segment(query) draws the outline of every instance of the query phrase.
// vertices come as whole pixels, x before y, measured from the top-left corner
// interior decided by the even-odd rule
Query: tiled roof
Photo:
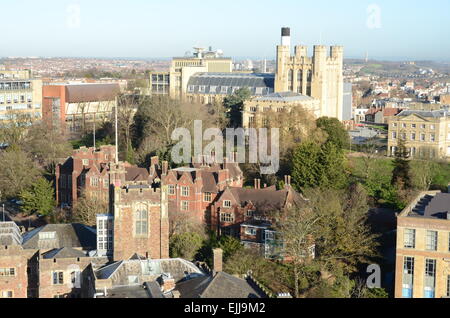
[[[444,110],[427,111],[417,110],[403,110],[398,116],[402,117],[406,117],[414,114],[422,117],[431,118],[440,118],[448,116],[448,111]]]
[[[191,279],[177,284],[176,290],[180,292],[181,298],[228,298],[226,299],[234,298],[238,299],[251,298],[265,298],[267,296],[257,288],[255,288],[251,282],[247,280],[235,277],[224,272],[220,272],[213,276],[208,276]]]
[[[23,242],[22,246],[26,249],[58,249],[66,247],[69,248],[81,248],[86,250],[91,249],[95,249],[96,245],[96,231],[88,226],[81,224],[50,224],[26,233],[23,236]],[[40,239],[40,233],[49,233],[54,232],[56,237],[53,239]]]

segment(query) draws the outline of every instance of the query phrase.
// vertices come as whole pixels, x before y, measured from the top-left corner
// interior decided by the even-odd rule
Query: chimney
[[[281,33],[281,45],[284,46],[291,46],[291,37],[290,28],[286,27],[283,27]]]
[[[168,169],[169,165],[168,161],[163,161],[162,166],[162,173],[163,175],[167,175],[168,173]]]
[[[223,250],[219,248],[213,250],[213,269],[214,273],[218,273],[223,271]]]
[[[159,281],[161,288],[162,293],[164,294],[169,292],[175,289],[175,281],[171,275],[169,274],[164,274],[160,277]]]
[[[229,170],[227,169],[223,169],[219,171],[218,178],[219,178],[218,182],[221,183],[225,183],[229,178]]]
[[[291,175],[287,176],[287,185],[291,186],[291,176],[289,176]]]
[[[254,189],[257,189],[258,187],[258,179],[254,179]]]
[[[257,188],[258,190],[261,189],[261,179],[257,179]]]

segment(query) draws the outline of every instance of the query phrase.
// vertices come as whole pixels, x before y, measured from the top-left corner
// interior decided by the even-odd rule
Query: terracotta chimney
[[[171,275],[169,274],[163,274],[160,278],[159,283],[160,283],[162,294],[167,293],[175,289],[175,281]]]
[[[254,189],[257,189],[258,187],[258,179],[254,179]]]
[[[223,250],[219,248],[213,250],[213,267],[214,273],[222,272],[223,270]]]
[[[287,182],[288,181],[287,183],[290,187],[291,183],[291,178],[290,174],[287,178]]]
[[[261,179],[257,179],[257,188],[258,190],[261,189]]]

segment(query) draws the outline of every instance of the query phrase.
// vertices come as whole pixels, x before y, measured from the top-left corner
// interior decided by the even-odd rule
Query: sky
[[[226,56],[237,58],[251,57],[256,58],[275,58],[276,46],[280,41],[280,28],[284,26],[291,27],[292,44],[310,45],[310,54],[314,44],[345,46],[345,58],[365,58],[367,51],[369,58],[391,60],[433,60],[450,61],[450,0],[371,0],[306,0],[98,0],[0,0],[0,12],[6,12],[2,16],[2,32],[0,44],[0,57],[20,56],[63,57],[102,57],[169,58],[175,56],[182,56],[194,46],[210,47],[223,50]]]

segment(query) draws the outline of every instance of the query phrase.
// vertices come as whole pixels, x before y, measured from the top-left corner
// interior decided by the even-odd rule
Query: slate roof
[[[74,84],[66,85],[67,99],[68,103],[90,102],[101,101],[109,101],[114,100],[117,95],[120,91],[120,88],[118,84],[108,83],[110,84]]]
[[[240,87],[238,88],[248,87],[253,95],[266,95],[272,93],[274,90],[275,74],[238,73],[197,73],[190,77],[188,84],[188,93],[217,94],[229,95],[233,94],[233,88]],[[205,92],[200,92],[200,86],[205,86]],[[189,87],[193,87],[194,91],[189,91]],[[212,87],[216,87],[216,91],[212,91]],[[256,88],[263,89],[259,93]],[[221,89],[226,87],[226,93]]]
[[[293,92],[277,92],[279,93],[274,93],[261,97],[256,98],[255,100],[258,101],[265,101],[284,102],[294,102],[309,101],[314,100],[312,97]]]
[[[85,252],[76,249],[64,247],[65,248],[55,249],[43,254],[43,258],[46,259],[58,259],[73,258],[77,258],[88,257]]]
[[[33,230],[24,234],[23,236],[23,243],[22,245],[24,249],[57,249],[66,247],[69,248],[81,248],[85,250],[95,249],[96,245],[96,232],[94,229],[82,224],[75,224],[50,224]],[[39,233],[45,233],[48,232],[55,232],[55,239],[45,240],[40,239]]]
[[[447,215],[450,211],[450,194],[448,193],[439,193],[431,199],[431,200],[426,207],[425,210],[424,216],[427,217],[438,218],[443,219],[447,219]]]
[[[131,259],[127,261],[121,261],[102,267],[96,271],[96,277],[100,279],[109,279],[112,275],[118,271],[120,267],[125,266],[131,263],[141,263],[141,268],[146,271],[144,275],[157,277],[170,272],[175,281],[179,281],[191,275],[198,276],[202,276],[204,275],[202,271],[192,263],[182,259],[165,259],[157,260]]]
[[[266,298],[267,296],[261,291],[249,280],[238,278],[223,272],[220,272],[213,276],[212,275],[203,277],[196,278],[179,283],[176,285],[176,289],[180,294],[180,298],[235,298],[239,299],[250,298]]]
[[[261,189],[256,189],[238,188],[234,187],[229,189],[236,200],[243,206],[249,203],[251,203],[261,211],[273,209],[279,209],[284,208],[290,195],[292,195],[292,201],[300,203],[302,200],[301,196],[290,187],[277,191],[276,188],[272,187]]]
[[[415,114],[421,117],[430,118],[438,118],[447,117],[448,115],[448,111],[444,110],[427,111],[419,110],[405,110],[396,116],[405,117]]]

